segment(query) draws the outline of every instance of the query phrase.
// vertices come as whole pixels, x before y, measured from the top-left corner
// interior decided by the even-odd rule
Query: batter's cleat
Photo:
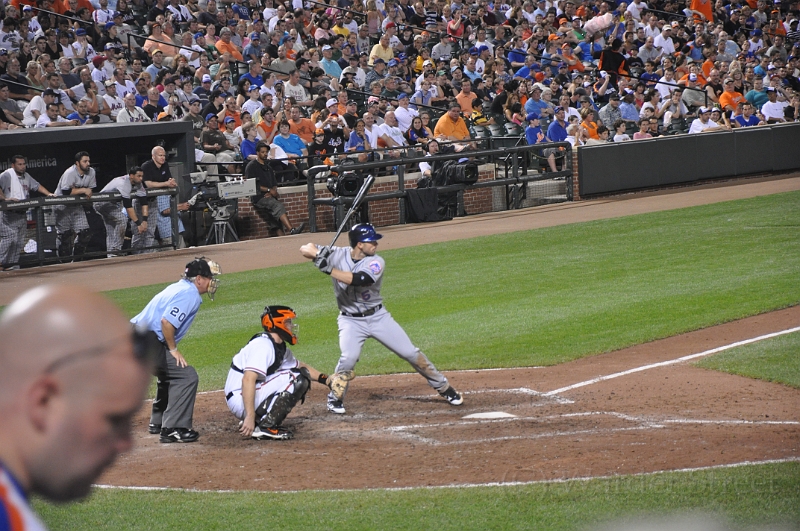
[[[346,411],[341,400],[327,401],[327,407],[328,411],[337,414],[345,414]]]
[[[293,433],[287,429],[281,427],[263,428],[256,426],[251,436],[253,438],[257,440],[264,440],[268,439],[281,440],[288,440],[293,438]]]
[[[151,434],[160,434],[161,432],[161,428],[162,428],[161,424],[156,424],[150,423],[148,427],[148,432]]]
[[[439,394],[446,399],[450,404],[454,406],[458,406],[463,403],[463,399],[461,395],[451,386],[444,391]]]
[[[164,428],[161,430],[160,443],[189,443],[197,441],[199,437],[199,433],[191,429],[181,428]]]

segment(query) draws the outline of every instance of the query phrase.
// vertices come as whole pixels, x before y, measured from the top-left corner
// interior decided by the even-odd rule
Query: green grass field
[[[800,193],[788,193],[692,208],[388,251],[384,294],[389,310],[441,370],[549,365],[613,350],[800,303],[800,230]],[[643,511],[698,509],[720,512],[744,524],[786,522],[800,526],[800,468],[796,463],[658,476],[666,479],[666,487],[636,477],[565,484],[455,490],[370,491],[357,493],[231,494],[102,491],[85,503],[60,508],[38,504],[53,529],[102,528],[158,528],[226,529],[248,524],[294,529],[569,529],[604,518]],[[330,371],[337,361],[336,310],[329,279],[307,264],[226,275],[215,302],[205,302],[181,350],[200,373],[202,390],[221,389],[232,356],[259,328],[259,316],[265,304],[287,304],[297,309],[301,330],[296,355],[323,371]],[[405,372],[409,367],[375,342],[368,342],[358,367],[359,374]],[[117,291],[109,294],[134,316],[163,285]],[[758,376],[765,377],[776,357],[758,362]],[[326,524],[325,514],[336,515],[336,523]]]
[[[736,348],[699,361],[696,365],[702,367],[783,384],[800,389],[800,332],[797,332]]]

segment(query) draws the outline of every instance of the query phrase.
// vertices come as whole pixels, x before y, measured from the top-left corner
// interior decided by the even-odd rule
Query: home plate
[[[463,419],[488,419],[511,418],[515,418],[516,415],[498,411],[499,412],[487,412],[471,414],[463,417]]]

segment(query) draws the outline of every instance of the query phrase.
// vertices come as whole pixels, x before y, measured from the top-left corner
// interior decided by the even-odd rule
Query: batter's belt
[[[349,313],[342,311],[341,315],[350,317],[354,317],[358,318],[370,316],[374,314],[384,306],[380,304],[377,306],[372,308],[365,311],[361,313]]]

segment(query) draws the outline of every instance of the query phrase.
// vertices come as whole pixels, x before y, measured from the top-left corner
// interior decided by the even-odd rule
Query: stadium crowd
[[[9,0],[0,29],[0,128],[82,126],[110,122],[191,121],[196,136],[196,161],[236,170],[243,161],[257,159],[256,145],[261,141],[270,146],[269,157],[302,167],[344,153],[364,161],[381,149],[383,157],[398,158],[402,146],[425,146],[432,138],[465,143],[482,127],[526,137],[529,144],[569,140],[573,145],[624,141],[800,120],[800,42],[798,1],[734,0],[633,0],[630,4],[608,0],[475,0],[328,0],[332,3],[293,0]]]

